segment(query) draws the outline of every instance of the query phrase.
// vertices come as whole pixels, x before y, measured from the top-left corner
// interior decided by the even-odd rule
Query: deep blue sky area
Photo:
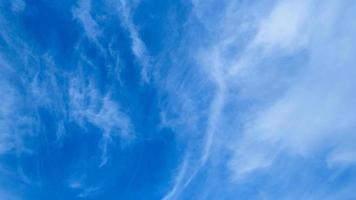
[[[240,199],[273,200],[277,199],[300,200],[356,200],[356,95],[354,91],[356,84],[356,58],[353,54],[356,50],[356,3],[332,0],[261,0],[255,1],[231,0],[0,0],[0,200],[157,200],[231,200]]]

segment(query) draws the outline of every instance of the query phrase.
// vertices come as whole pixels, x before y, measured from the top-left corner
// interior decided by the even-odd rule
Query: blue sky
[[[165,200],[188,199],[202,199],[313,200],[356,199],[356,78],[356,2],[333,0],[168,0],[0,0],[0,199],[8,200],[87,199],[160,199]]]

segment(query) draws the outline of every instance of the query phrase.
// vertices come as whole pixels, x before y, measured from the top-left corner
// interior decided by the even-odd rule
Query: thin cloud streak
[[[86,36],[97,45],[101,48],[102,51],[103,47],[100,44],[99,40],[99,36],[103,33],[100,29],[98,24],[92,16],[91,11],[91,0],[80,0],[78,3],[77,7],[74,8],[72,12],[75,19],[77,19],[82,25],[84,29],[85,33]]]
[[[226,151],[233,155],[226,166],[230,169],[230,184],[237,184],[249,177],[254,171],[268,171],[274,167],[275,161],[286,156],[298,155],[304,158],[308,158],[325,154],[325,161],[330,168],[334,168],[338,165],[352,167],[355,162],[354,149],[351,144],[355,137],[352,131],[356,123],[356,116],[351,112],[355,107],[352,86],[356,84],[351,75],[356,73],[352,66],[356,61],[350,54],[353,50],[355,25],[351,20],[354,16],[346,5],[340,2],[332,1],[319,2],[310,0],[296,1],[281,0],[245,22],[231,29],[231,21],[241,21],[241,14],[233,11],[238,9],[239,5],[226,0],[223,14],[208,19],[206,14],[214,7],[213,1],[204,3],[194,0],[194,9],[197,17],[210,33],[218,36],[209,38],[212,43],[205,43],[204,49],[197,53],[198,67],[202,67],[210,76],[210,82],[218,88],[210,98],[210,111],[206,114],[208,121],[205,127],[205,139],[202,143],[201,163],[211,162],[217,162],[218,157],[211,158],[211,154],[222,154]],[[178,173],[176,182],[168,197],[177,196],[183,189],[182,180],[191,180],[182,178],[182,173]],[[238,37],[250,32],[248,43],[238,50],[234,50],[235,43],[241,41]],[[196,173],[191,169],[191,173],[185,172],[185,176],[194,179]],[[300,59],[300,63],[286,62],[284,60],[292,58]],[[200,77],[194,77],[191,81],[199,81]],[[252,9],[263,9],[256,4]],[[227,124],[223,123],[232,121],[237,123]],[[230,141],[224,140],[229,134]],[[334,84],[330,84],[330,78],[334,80]],[[200,165],[194,167],[199,171]],[[352,9],[356,5],[349,5]],[[330,149],[334,149],[329,156]]]
[[[150,69],[152,65],[151,62],[151,57],[149,54],[145,44],[141,39],[139,31],[134,23],[132,18],[133,12],[133,8],[139,3],[138,1],[134,1],[120,0],[119,3],[116,1],[112,2],[111,0],[107,0],[107,4],[110,6],[111,5],[115,5],[122,24],[128,32],[130,36],[132,44],[131,45],[131,49],[139,64],[141,68],[141,77],[144,82],[149,82],[150,78]]]
[[[107,150],[110,143],[115,135],[124,140],[128,140],[133,138],[133,131],[131,121],[127,115],[122,112],[117,102],[113,101],[109,94],[101,94],[99,90],[97,90],[93,82],[90,83],[89,86],[85,86],[85,81],[80,79],[74,79],[71,84],[69,89],[70,101],[70,108],[72,119],[76,122],[80,124],[84,127],[86,122],[88,122],[100,128],[103,132],[102,139],[101,143],[102,155],[101,161],[99,166],[102,166],[106,164],[108,160]]]

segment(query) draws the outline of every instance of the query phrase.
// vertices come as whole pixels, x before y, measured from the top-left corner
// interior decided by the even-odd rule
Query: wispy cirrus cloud
[[[339,19],[349,22],[351,16],[341,17],[342,5],[329,2],[325,2],[318,6],[326,10],[319,10],[314,2],[306,1],[298,1],[295,7],[299,8],[313,7],[308,13],[297,12],[300,16],[290,17],[289,9],[284,4],[292,5],[296,2],[280,1],[273,10],[267,23],[273,24],[285,18],[300,19],[295,23],[293,28],[286,28],[293,31],[282,37],[279,32],[283,28],[262,25],[256,37],[264,38],[261,34],[267,31],[275,34],[267,34],[268,42],[260,42],[271,49],[271,43],[277,44],[272,50],[284,49],[283,53],[276,54],[279,56],[288,55],[291,49],[295,50],[297,48],[307,51],[308,57],[304,62],[305,68],[301,74],[290,84],[287,90],[279,96],[276,101],[258,112],[255,119],[246,123],[245,138],[238,143],[239,148],[236,163],[237,174],[240,174],[239,169],[257,169],[259,164],[264,167],[269,166],[274,158],[283,151],[309,156],[313,155],[315,151],[337,145],[345,145],[346,140],[338,140],[339,137],[353,139],[352,130],[355,123],[355,115],[346,111],[354,106],[353,101],[355,97],[351,92],[354,81],[348,74],[353,74],[354,70],[351,66],[355,60],[350,56],[352,47],[346,43],[353,43],[354,39],[351,33],[355,30],[351,22],[349,27],[334,23]],[[257,158],[253,158],[248,152],[263,146]],[[329,77],[335,80],[338,84],[330,84]],[[250,159],[254,159],[251,166],[245,166]],[[344,33],[339,35],[334,30]],[[281,19],[275,19],[277,15]],[[322,21],[327,19],[327,23]],[[271,56],[276,56],[273,52]]]
[[[16,152],[19,154],[31,151],[29,150],[24,137],[36,135],[32,130],[36,128],[36,118],[35,114],[25,112],[28,110],[32,110],[34,108],[27,105],[26,102],[28,100],[22,89],[23,83],[20,77],[16,73],[17,69],[14,63],[9,58],[8,52],[14,51],[15,53],[12,57],[18,58],[20,63],[22,62],[22,55],[16,54],[21,51],[18,49],[25,44],[21,41],[11,28],[7,28],[0,31],[0,38],[6,42],[6,47],[0,51],[0,87],[1,91],[0,97],[2,104],[0,111],[0,127],[1,131],[0,140],[0,154],[12,153]],[[5,17],[0,15],[0,27],[7,24]]]
[[[102,32],[97,22],[93,17],[91,13],[92,9],[91,8],[92,3],[91,0],[79,0],[77,6],[73,8],[73,14],[74,18],[78,20],[81,23],[87,37],[96,44],[100,46],[99,41],[99,37],[102,33]]]
[[[113,142],[113,136],[124,140],[133,138],[133,129],[130,118],[123,112],[117,102],[113,100],[110,94],[102,94],[96,87],[93,82],[82,79],[75,78],[71,81],[69,90],[70,102],[69,104],[70,108],[70,115],[74,121],[84,127],[86,123],[90,123],[101,129],[103,133],[101,144],[102,154],[100,166],[106,165],[108,158],[107,152],[109,144]]]
[[[93,77],[85,78],[86,77],[76,76],[70,77],[69,95],[70,97],[70,115],[74,121],[85,127],[86,123],[90,123],[101,129],[103,132],[103,136],[101,142],[102,157],[100,166],[106,165],[108,158],[107,154],[109,143],[114,143],[113,138],[115,135],[124,140],[133,139],[133,127],[130,119],[122,110],[118,101],[113,99],[109,91],[104,92],[99,89],[95,82],[96,78],[94,74]],[[117,62],[112,63],[108,62],[103,66],[96,63],[97,58],[87,57],[80,42],[76,49],[78,55],[79,55],[81,62],[80,74],[86,70],[85,66],[92,68],[101,67],[105,67],[117,74],[113,74],[115,81],[120,81],[119,74],[120,70],[123,66],[119,65],[118,62],[121,58],[119,53],[116,49],[114,52],[111,46],[113,41],[115,41],[115,36],[110,35],[106,37],[112,37],[111,43],[107,44],[101,40],[101,36],[107,27],[103,26],[100,26],[93,13],[93,2],[89,0],[81,0],[73,9],[73,15],[83,26],[86,37],[97,46],[100,56],[105,60],[113,59]],[[126,16],[125,20],[130,22],[129,15],[125,9],[123,12]],[[131,35],[131,29],[135,30],[131,24],[130,33]],[[103,7],[109,6],[104,3]],[[105,9],[112,9],[111,6]]]
[[[122,25],[128,32],[131,39],[131,49],[138,62],[141,69],[141,77],[143,81],[147,82],[150,78],[149,73],[150,75],[150,69],[152,64],[151,57],[148,52],[147,48],[140,35],[139,30],[135,24],[133,20],[134,8],[141,2],[136,0],[123,0],[117,1],[107,0],[106,3],[109,7],[113,6],[114,10],[118,13],[119,18]]]
[[[354,89],[356,28],[354,11],[356,7],[354,3],[330,0],[277,0],[273,1],[193,0],[189,3],[166,3],[169,20],[157,20],[156,24],[172,30],[164,40],[164,51],[152,58],[143,39],[139,24],[151,21],[136,16],[137,12],[150,8],[150,2],[145,1],[142,9],[138,0],[108,0],[101,2],[82,0],[75,2],[65,2],[52,10],[73,14],[63,15],[49,12],[48,22],[59,20],[61,27],[38,23],[35,30],[25,30],[24,22],[30,24],[43,16],[35,12],[53,8],[44,0],[37,5],[20,0],[0,2],[0,57],[0,102],[0,157],[5,159],[0,162],[0,197],[11,198],[18,188],[2,187],[10,182],[26,184],[33,195],[33,182],[52,183],[55,192],[61,193],[65,187],[78,198],[93,198],[129,181],[128,187],[141,187],[140,191],[146,191],[159,179],[155,198],[161,195],[163,199],[292,199],[350,199],[354,196],[356,152],[354,131],[356,122]],[[142,136],[136,146],[127,151],[110,152],[111,145],[128,143],[137,136]],[[82,28],[83,33],[77,39],[77,27],[64,38],[56,33],[73,25]],[[42,49],[39,32],[48,31],[50,37]],[[107,170],[118,163],[122,166],[114,176]],[[59,178],[80,174],[64,183],[58,183]],[[141,67],[141,75],[131,68],[133,63]],[[172,141],[168,150],[159,144]],[[145,82],[143,86],[135,82],[138,76]],[[175,137],[160,135],[175,131]],[[141,155],[137,162],[132,158],[137,152]],[[135,123],[143,133],[135,133]],[[90,148],[99,143],[98,151]],[[7,178],[7,171],[11,171],[11,178]],[[166,177],[172,175],[168,185]],[[105,165],[113,159],[113,165]],[[52,160],[60,166],[51,165]],[[156,156],[161,150],[164,154]]]
[[[25,170],[22,161],[23,157],[31,157],[33,162],[38,162],[38,149],[44,146],[51,148],[60,148],[61,144],[72,136],[68,128],[68,123],[78,124],[82,132],[86,131],[82,124],[89,124],[98,128],[100,139],[97,149],[101,153],[98,165],[103,166],[108,162],[110,145],[119,143],[124,144],[133,138],[133,128],[129,116],[123,112],[118,99],[114,98],[110,91],[101,91],[94,83],[88,86],[86,81],[98,78],[92,73],[88,79],[79,75],[82,68],[74,66],[69,70],[64,69],[54,49],[42,50],[37,43],[31,40],[24,40],[27,32],[22,30],[23,24],[10,24],[12,19],[18,19],[20,10],[16,10],[16,13],[8,13],[0,14],[0,27],[4,27],[0,32],[1,47],[0,52],[0,88],[2,92],[0,98],[3,103],[0,109],[0,156],[13,156],[15,161],[14,167],[16,172],[12,178],[24,183],[31,185],[41,181],[42,177],[38,174],[34,175]],[[86,1],[79,1],[78,8],[73,10],[74,14],[81,23],[85,30],[85,34],[91,42],[95,42],[99,52],[103,50],[103,46],[100,42],[100,31],[96,22],[91,14],[91,4]],[[86,58],[78,56],[78,63],[83,64],[95,63],[95,58]],[[83,187],[83,197],[96,192],[95,188]],[[85,55],[79,43],[75,49],[73,55]],[[0,173],[1,185],[8,180],[4,174]],[[35,163],[35,170],[40,171],[38,163]],[[118,66],[113,63],[114,68]]]
[[[148,71],[151,66],[151,57],[149,54],[145,44],[141,39],[139,31],[137,27],[133,21],[133,14],[134,9],[139,3],[139,1],[128,1],[124,0],[116,1],[108,0],[104,2],[104,5],[108,11],[108,16],[113,12],[119,17],[118,21],[126,30],[131,40],[131,50],[136,59],[136,60],[141,68],[141,76],[142,80],[146,82],[150,79],[149,76],[149,71]],[[82,25],[84,29],[86,36],[97,45],[100,49],[101,53],[110,54],[107,50],[106,46],[100,41],[100,37],[105,28],[100,26],[95,18],[92,14],[91,10],[92,4],[91,0],[80,0],[77,5],[77,6],[73,8],[73,14],[74,18],[78,20]]]
[[[86,182],[86,176],[83,176],[78,179],[73,179],[69,180],[68,186],[73,190],[77,192],[78,192],[77,197],[82,198],[92,198],[99,193],[100,193],[102,188],[94,186],[89,186]]]
[[[1,83],[0,86],[2,91],[3,91],[1,95],[0,96],[1,101],[3,102],[1,107],[0,114],[0,128],[2,133],[0,137],[0,153],[3,153],[8,151],[15,147],[16,147],[16,140],[14,135],[13,137],[13,132],[16,127],[16,110],[12,108],[14,108],[16,104],[16,99],[18,102],[18,96],[19,96],[14,89],[14,88],[5,83]]]
[[[354,151],[351,144],[355,137],[353,131],[355,124],[355,116],[352,112],[355,106],[352,88],[355,83],[351,74],[355,73],[353,65],[356,61],[352,56],[355,26],[352,20],[353,16],[352,9],[341,2],[329,1],[322,2],[312,1],[282,1],[269,5],[263,3],[249,4],[225,1],[221,8],[224,12],[211,16],[211,12],[216,6],[216,2],[212,1],[207,2],[193,1],[195,15],[207,30],[207,40],[196,55],[198,67],[205,71],[215,89],[214,95],[202,95],[211,103],[205,108],[209,111],[203,114],[209,122],[203,127],[205,140],[202,140],[200,159],[210,168],[211,163],[222,162],[224,152],[231,152],[232,158],[223,161],[230,170],[230,180],[225,180],[229,186],[245,181],[253,174],[258,172],[273,173],[281,160],[287,157],[293,160],[295,155],[307,160],[322,156],[325,170],[333,170],[327,167],[339,165],[353,167]],[[176,184],[170,193],[171,200],[184,193],[178,190]],[[199,82],[203,77],[195,76],[188,81]],[[196,176],[195,172],[185,176]],[[255,11],[248,14],[243,11]],[[192,101],[199,101],[193,97]],[[182,180],[180,175],[176,178]],[[287,193],[279,195],[291,195]],[[261,192],[265,189],[260,187]],[[269,195],[263,197],[268,199]]]

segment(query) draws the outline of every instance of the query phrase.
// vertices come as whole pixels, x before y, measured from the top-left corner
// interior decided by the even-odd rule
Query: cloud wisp
[[[356,83],[352,77],[355,72],[353,65],[356,61],[353,57],[355,24],[352,20],[353,16],[352,9],[341,2],[329,1],[322,2],[309,0],[297,1],[280,0],[275,2],[272,6],[261,3],[247,5],[226,1],[221,15],[211,17],[210,12],[214,7],[214,1],[204,2],[194,1],[195,15],[207,29],[210,43],[204,43],[202,50],[197,53],[198,66],[208,73],[217,89],[213,97],[206,95],[210,100],[210,111],[206,113],[208,121],[202,147],[201,162],[218,162],[221,158],[213,155],[229,152],[233,155],[229,160],[225,161],[230,172],[230,180],[232,185],[242,182],[256,171],[272,172],[278,160],[287,157],[300,156],[306,159],[323,156],[326,170],[331,170],[338,165],[351,168],[354,162],[354,151],[351,144],[355,137],[353,131],[356,121],[352,111],[355,107],[352,89]],[[180,195],[176,184],[168,195],[173,199]],[[241,7],[247,10],[253,10],[259,14],[248,16]],[[194,77],[191,81],[199,81],[202,77]],[[182,180],[180,171],[177,179]],[[184,176],[195,176],[195,173],[188,174]]]
[[[118,14],[123,27],[127,30],[131,39],[131,49],[139,64],[141,68],[141,77],[144,82],[148,82],[150,79],[149,75],[150,73],[149,71],[152,66],[151,62],[151,57],[149,54],[145,44],[141,39],[139,31],[137,27],[133,21],[133,10],[139,2],[137,1],[123,0],[112,2],[111,0],[107,0],[107,5],[114,5]]]
[[[96,126],[102,130],[103,134],[101,143],[102,155],[100,166],[102,166],[106,164],[108,160],[108,156],[107,153],[108,149],[108,145],[112,142],[114,136],[118,136],[122,139],[127,139],[133,138],[133,131],[131,122],[129,118],[126,114],[122,112],[117,102],[112,99],[109,94],[104,95],[99,92],[93,84],[95,83],[89,83],[89,85],[85,87],[86,81],[78,79],[74,79],[71,83],[69,90],[70,100],[70,108],[72,119],[80,124],[84,127],[87,122],[92,124]]]
[[[13,0],[0,2],[0,198],[42,199],[58,194],[61,199],[80,198],[113,198],[118,194],[125,199],[135,199],[143,196],[148,199],[258,199],[352,199],[356,194],[354,187],[356,183],[356,113],[355,77],[356,25],[356,3],[333,0],[270,0],[253,1],[217,0],[165,1],[160,2],[133,0],[83,0],[62,2]]]
[[[9,2],[0,2],[0,8],[3,12],[3,7],[9,11],[0,13],[0,38],[1,42],[0,55],[0,100],[2,104],[0,111],[0,155],[1,159],[0,166],[0,187],[4,188],[8,185],[15,184],[24,184],[28,187],[38,187],[45,181],[40,172],[41,168],[40,164],[46,157],[39,157],[55,149],[60,149],[65,142],[75,134],[87,132],[86,128],[88,124],[97,128],[99,135],[98,147],[93,148],[100,152],[98,164],[101,168],[110,160],[109,149],[112,145],[120,144],[124,146],[127,142],[134,138],[133,126],[130,118],[123,110],[118,99],[114,97],[112,90],[101,90],[97,84],[98,76],[90,73],[98,69],[96,58],[87,55],[82,41],[73,45],[73,57],[78,58],[78,66],[74,65],[66,68],[73,63],[68,58],[64,63],[58,49],[53,49],[50,43],[49,48],[44,50],[37,40],[33,38],[29,39],[31,35],[30,30],[24,30],[22,22],[22,12],[26,13],[26,9],[31,9],[35,5],[27,5],[21,0]],[[71,10],[74,17],[73,21],[78,19],[84,30],[84,35],[95,44],[94,49],[101,55],[108,52],[101,41],[101,29],[92,14],[91,2],[82,0]],[[96,188],[83,188],[83,193],[96,193]],[[1,191],[0,198],[12,199],[6,192]],[[67,124],[79,127],[73,134]],[[18,188],[8,189],[8,194],[16,193]],[[118,68],[118,66],[110,60],[108,65]],[[15,172],[10,176],[5,173],[9,169]],[[34,171],[28,170],[30,164]],[[91,85],[85,85],[88,81]]]

